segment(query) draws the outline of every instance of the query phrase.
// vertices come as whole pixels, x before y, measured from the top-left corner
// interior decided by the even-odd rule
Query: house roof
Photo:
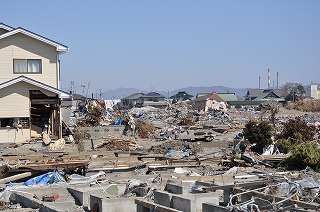
[[[260,99],[272,92],[277,96],[280,97],[284,97],[286,94],[284,89],[250,89],[252,90],[248,90],[247,93],[246,97],[249,98]]]
[[[176,94],[171,96],[170,98],[173,99],[181,99],[179,98],[185,99],[189,99],[193,97],[193,95],[190,95],[185,92],[185,91],[181,91]]]
[[[10,31],[14,29],[14,28],[3,23],[0,23],[0,28],[4,29],[8,31]]]
[[[197,93],[196,98],[210,94],[212,93]]]
[[[143,97],[144,93],[136,93],[132,94],[122,99],[130,99],[134,100],[135,99],[139,99],[142,95]]]
[[[219,97],[221,97],[223,100],[228,102],[229,101],[237,101],[239,100],[235,94],[236,93],[217,93]]]
[[[25,35],[33,38],[40,41],[50,45],[56,47],[56,51],[63,53],[70,51],[68,47],[64,45],[47,38],[37,34],[25,29],[20,27],[16,28],[13,28],[9,26],[2,23],[0,23],[0,28],[2,28],[8,31],[7,33],[4,33],[0,35],[0,40],[10,36],[14,35],[18,33],[21,33]]]
[[[215,100],[219,102],[224,102],[224,100],[216,93],[213,93],[209,94],[202,96],[199,97],[194,100],[195,102],[204,101],[209,100],[207,99]]]
[[[264,90],[262,89],[251,89],[247,91],[247,95],[246,96],[247,98],[252,97],[256,97],[262,94]]]
[[[51,86],[45,84],[32,79],[24,76],[23,75],[8,81],[0,84],[0,90],[6,87],[10,86],[19,82],[25,82],[33,85],[46,90],[54,93],[58,95],[59,95],[60,98],[70,98],[70,94],[63,91],[55,88]]]
[[[283,99],[284,92],[281,88],[281,91],[280,89],[274,90],[276,89],[267,89],[265,90],[258,96],[253,100],[266,100],[273,99],[277,101],[285,101],[284,97]]]
[[[143,97],[152,98],[165,98],[163,95],[156,92],[150,92],[144,95],[143,96]]]

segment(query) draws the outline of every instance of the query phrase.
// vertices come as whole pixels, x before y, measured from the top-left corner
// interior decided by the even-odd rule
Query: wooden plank
[[[15,181],[21,179],[32,176],[32,172],[24,172],[24,173],[13,175],[15,176],[11,176],[6,178],[0,179],[0,184],[4,184]]]
[[[58,168],[68,168],[79,167],[88,166],[89,162],[90,161],[82,160],[74,160],[72,161],[53,162],[41,162],[27,163],[21,164],[16,168],[14,169],[24,169],[41,170],[54,170]],[[10,167],[10,166],[14,167],[17,165],[15,164],[11,164],[7,165]],[[11,168],[13,169],[15,168]]]
[[[155,211],[162,212],[181,212],[183,211],[179,210],[171,208],[161,205],[157,204],[153,202],[150,202],[139,199],[135,199],[135,204],[140,205],[146,208],[148,208]]]

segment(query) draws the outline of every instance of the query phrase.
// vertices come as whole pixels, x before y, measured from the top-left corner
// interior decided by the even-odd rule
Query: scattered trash
[[[47,202],[55,202],[56,201],[61,197],[57,194],[50,194],[52,195],[48,195],[42,196],[42,201]]]
[[[64,201],[63,190],[53,191],[52,186],[56,186],[62,189],[63,185],[71,190],[86,187],[93,193],[103,193],[102,199],[127,198],[140,198],[147,201],[144,205],[155,204],[156,192],[162,189],[167,182],[177,182],[180,198],[189,198],[184,196],[184,192],[194,195],[210,193],[219,190],[226,192],[233,191],[228,199],[224,194],[225,201],[221,206],[225,207],[229,210],[248,211],[261,211],[265,209],[269,211],[285,210],[295,204],[297,209],[312,208],[320,208],[313,205],[320,203],[319,176],[313,171],[308,168],[293,175],[288,172],[274,172],[274,168],[289,155],[282,153],[276,141],[266,147],[261,155],[252,151],[253,144],[249,143],[243,133],[243,129],[248,120],[255,120],[266,119],[268,113],[262,113],[255,108],[245,109],[225,109],[225,105],[220,105],[224,110],[214,109],[199,111],[195,110],[191,102],[182,102],[170,103],[164,108],[144,107],[120,110],[116,105],[112,108],[105,109],[105,103],[100,100],[83,99],[79,102],[78,109],[72,112],[69,119],[63,122],[63,138],[55,140],[48,129],[42,133],[42,129],[33,129],[37,137],[23,145],[33,145],[17,150],[18,146],[7,146],[3,148],[1,154],[3,162],[1,169],[2,182],[5,186],[0,193],[0,200],[7,209],[13,195],[22,195],[39,200],[38,195],[44,203],[58,204]],[[47,187],[48,193],[33,193],[31,188]],[[274,121],[277,126],[291,117],[280,117]],[[309,125],[317,126],[320,118],[309,119]],[[272,196],[277,196],[274,201],[270,201]],[[41,141],[41,145],[37,146],[37,140]],[[149,176],[149,179],[140,176],[142,175]],[[220,193],[212,193],[213,197]],[[92,208],[98,207],[96,203]]]

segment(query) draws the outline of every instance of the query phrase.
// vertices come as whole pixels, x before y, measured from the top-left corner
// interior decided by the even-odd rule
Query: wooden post
[[[91,137],[91,143],[92,151],[95,151],[93,140]]]

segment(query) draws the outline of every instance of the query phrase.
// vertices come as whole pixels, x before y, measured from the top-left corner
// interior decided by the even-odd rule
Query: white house
[[[0,143],[22,142],[31,138],[35,132],[38,134],[45,130],[53,137],[59,138],[62,137],[60,107],[61,99],[69,97],[69,94],[59,89],[60,77],[60,55],[64,53],[68,52],[68,47],[64,45],[42,36],[20,27],[16,28],[0,23],[0,121]]]

